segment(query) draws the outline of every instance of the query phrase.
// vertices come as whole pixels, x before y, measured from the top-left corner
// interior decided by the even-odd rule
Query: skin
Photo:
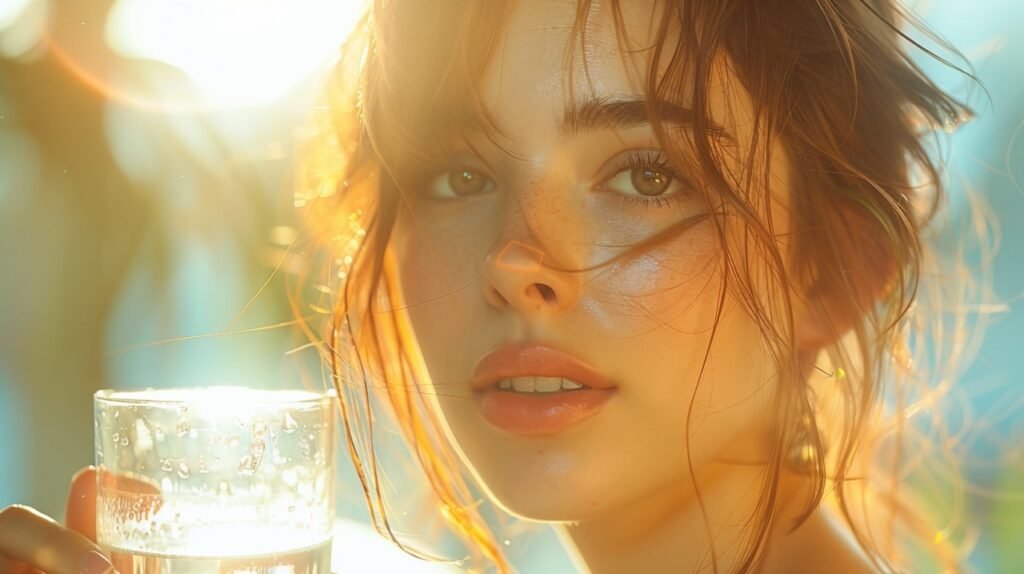
[[[775,385],[757,327],[729,297],[712,341],[721,277],[721,246],[709,219],[664,243],[607,267],[581,273],[564,270],[599,266],[631,244],[708,209],[696,195],[686,194],[685,170],[678,167],[676,200],[644,206],[623,158],[632,150],[658,150],[659,145],[649,125],[568,135],[558,128],[572,93],[578,98],[631,99],[642,93],[647,51],[620,52],[610,10],[598,8],[587,27],[588,77],[579,65],[567,80],[564,59],[575,14],[575,2],[519,2],[480,89],[501,130],[496,143],[476,134],[465,135],[472,145],[452,157],[451,172],[442,170],[407,194],[392,240],[411,321],[434,385],[429,398],[441,412],[457,450],[493,499],[510,513],[527,519],[565,523],[564,536],[592,572],[684,572],[710,567],[712,551],[719,571],[733,571],[747,533],[744,525],[758,497],[762,468],[730,462],[766,460]],[[469,388],[474,365],[487,353],[510,342],[540,342],[570,352],[616,382],[619,390],[598,414],[558,434],[526,437],[506,433],[485,421]],[[819,512],[790,535],[782,532],[803,484],[787,476],[777,520],[758,568],[818,572],[826,559],[831,571],[864,572],[871,569]],[[710,95],[714,115],[740,148],[750,145],[750,98],[723,64]],[[783,149],[772,158],[773,216],[783,235],[788,228],[788,167]],[[626,27],[633,47],[650,47],[652,3],[632,2],[624,6]],[[457,175],[467,170],[486,184],[461,187]],[[697,378],[708,349],[704,380]],[[703,497],[704,511],[698,506],[695,485]],[[796,316],[798,330],[810,318]],[[687,408],[692,408],[687,441]]]
[[[113,571],[113,566],[95,543],[96,474],[94,469],[88,467],[76,474],[72,480],[66,508],[66,524],[62,525],[33,509],[25,506],[15,505],[0,510],[0,572],[18,574],[45,572],[52,574],[105,574]]]

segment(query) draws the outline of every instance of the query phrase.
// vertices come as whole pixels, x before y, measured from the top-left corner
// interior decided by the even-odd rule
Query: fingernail
[[[81,574],[116,574],[113,564],[103,555],[95,551],[91,551],[82,558],[80,570]]]

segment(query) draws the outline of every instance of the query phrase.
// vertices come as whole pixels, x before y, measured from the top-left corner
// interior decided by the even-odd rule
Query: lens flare
[[[245,2],[229,0],[180,0],[172,3],[141,0],[118,0],[109,14],[105,31],[107,41],[111,48],[126,57],[159,61],[181,70],[191,81],[204,104],[218,107],[259,105],[273,102],[309,76],[333,54],[351,31],[361,11],[363,0],[252,0]]]

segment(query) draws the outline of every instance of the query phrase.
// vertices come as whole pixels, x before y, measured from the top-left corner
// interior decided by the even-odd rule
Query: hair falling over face
[[[963,533],[954,512],[935,517],[917,507],[906,477],[957,467],[936,445],[941,421],[926,429],[914,417],[936,405],[965,359],[970,324],[934,310],[953,308],[976,289],[958,262],[940,262],[926,242],[945,198],[933,142],[970,114],[964,106],[937,88],[913,62],[914,50],[932,57],[956,51],[932,36],[890,0],[666,0],[651,3],[655,43],[642,51],[647,61],[642,94],[651,126],[670,163],[685,168],[708,210],[706,217],[719,246],[718,310],[733,301],[756,326],[774,375],[775,431],[737,571],[754,570],[774,521],[783,474],[796,471],[804,480],[803,517],[825,505],[839,515],[878,571],[900,571],[925,558],[957,571]],[[310,305],[329,310],[326,321],[303,320],[306,335],[319,343],[338,391],[348,446],[378,530],[402,545],[392,529],[378,468],[374,432],[385,420],[398,424],[454,533],[467,544],[467,569],[511,571],[502,546],[483,518],[472,477],[451,444],[440,416],[421,391],[430,385],[427,365],[408,317],[398,278],[402,271],[388,250],[398,214],[423,173],[437,172],[459,128],[472,125],[496,142],[503,136],[479,87],[503,46],[499,44],[518,2],[511,0],[374,0],[343,50],[313,117],[296,203],[306,211],[307,252],[292,291],[295,313],[302,318]],[[721,135],[710,95],[723,65],[737,78],[752,102],[749,145],[738,148]],[[564,70],[586,74],[589,23],[598,9],[612,13],[623,52],[632,49],[621,0],[578,0]],[[770,161],[783,148],[790,175],[787,230],[774,216]],[[615,260],[635,257],[694,223],[686,220],[628,247]],[[693,112],[685,133],[669,124],[670,104],[685,105]],[[935,292],[920,280],[933,267],[952,279]],[[372,410],[371,394],[387,396],[387,413]],[[680,428],[690,432],[687,405],[679,405]]]

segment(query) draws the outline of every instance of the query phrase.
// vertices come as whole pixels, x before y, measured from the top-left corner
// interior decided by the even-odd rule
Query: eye
[[[630,175],[632,184],[639,193],[645,196],[656,196],[664,194],[675,178],[671,174],[664,170],[648,167],[638,167],[630,169]]]
[[[601,184],[603,188],[633,199],[663,199],[681,194],[685,189],[683,182],[678,178],[660,151],[631,151],[614,167],[617,171]]]
[[[470,169],[462,169],[448,171],[448,184],[455,195],[462,196],[476,194],[485,190],[489,183],[487,177],[481,173]]]
[[[482,170],[470,167],[457,167],[439,173],[428,185],[425,191],[427,195],[440,199],[452,199],[482,194],[490,192],[495,185],[494,181]]]

